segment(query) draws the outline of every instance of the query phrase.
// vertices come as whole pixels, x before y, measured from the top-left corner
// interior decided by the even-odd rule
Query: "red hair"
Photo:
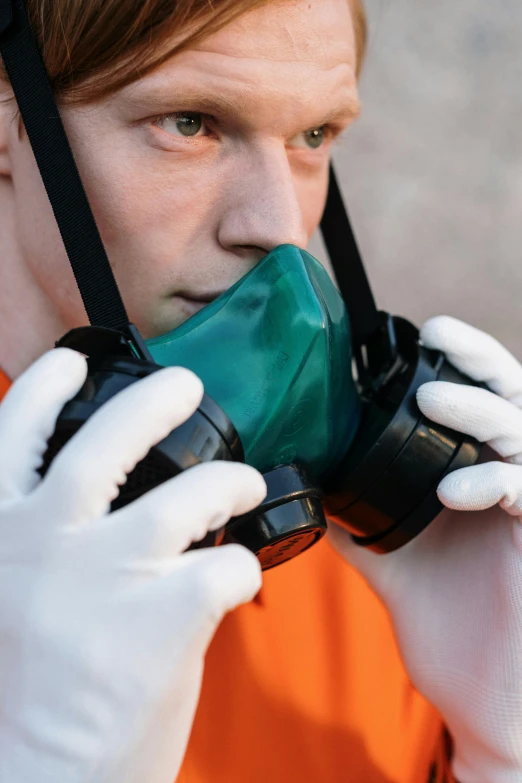
[[[144,76],[172,56],[210,35],[241,15],[260,6],[268,4],[272,0],[73,0],[25,0],[33,29],[39,43],[54,92],[74,102],[86,103],[102,98]],[[362,63],[366,42],[366,20],[361,0],[349,0],[353,15],[359,69]]]

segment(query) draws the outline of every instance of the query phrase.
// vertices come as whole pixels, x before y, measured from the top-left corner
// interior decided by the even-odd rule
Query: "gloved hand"
[[[224,524],[229,517],[253,509],[263,498],[267,489],[259,473],[246,465],[218,462],[195,467],[111,515],[108,509],[126,475],[151,447],[192,414],[202,398],[202,383],[186,369],[165,369],[128,388],[97,412],[55,459],[44,481],[36,473],[61,406],[79,390],[86,376],[86,359],[71,350],[57,349],[44,356],[15,383],[0,408],[0,782],[9,783],[171,783],[176,777],[186,746],[197,701],[205,650],[224,613],[255,595],[260,586],[260,567],[254,555],[237,545],[182,553],[190,543]]]
[[[426,417],[487,443],[502,459],[456,471],[441,482],[438,493],[446,508],[421,535],[399,550],[383,557],[354,545],[348,533],[332,524],[328,535],[340,553],[359,570],[389,608],[404,662],[414,685],[441,713],[455,741],[454,775],[462,783],[521,783],[522,775],[522,365],[493,338],[450,317],[431,319],[420,332],[425,346],[444,351],[452,364],[477,381],[484,381],[491,390],[440,382],[426,384],[418,391],[418,403]]]

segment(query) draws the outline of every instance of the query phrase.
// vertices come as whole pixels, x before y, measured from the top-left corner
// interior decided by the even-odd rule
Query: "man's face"
[[[237,281],[270,250],[285,242],[305,248],[321,217],[325,201],[329,162],[333,141],[358,114],[355,42],[348,0],[289,0],[270,4],[245,15],[194,48],[175,57],[153,73],[94,105],[64,108],[63,117],[90,201],[130,316],[147,338],[169,331]],[[12,157],[17,243],[32,278],[59,315],[65,331],[87,319],[25,135],[16,145]]]

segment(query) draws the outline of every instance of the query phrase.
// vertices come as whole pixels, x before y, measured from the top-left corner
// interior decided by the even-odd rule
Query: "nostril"
[[[235,254],[243,260],[247,262],[250,268],[252,268],[268,254],[270,250],[261,246],[244,244],[246,245],[237,245],[231,249]]]

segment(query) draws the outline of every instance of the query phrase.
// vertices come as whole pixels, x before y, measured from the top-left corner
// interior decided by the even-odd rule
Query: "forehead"
[[[196,46],[194,50],[209,51],[247,59],[252,58],[282,63],[295,62],[308,62],[327,69],[343,63],[355,68],[356,52],[354,28],[349,0],[275,0],[244,14],[215,34]]]
[[[277,0],[244,14],[216,33],[170,59],[154,72],[125,90],[126,95],[134,99],[160,100],[162,96],[182,96],[184,101],[191,96],[204,97],[209,105],[216,99],[231,110],[267,126],[276,121],[291,130],[294,124],[304,121],[303,114],[321,120],[323,115],[337,111],[349,117],[358,114],[355,37],[349,0]],[[196,108],[188,103],[183,108]]]

